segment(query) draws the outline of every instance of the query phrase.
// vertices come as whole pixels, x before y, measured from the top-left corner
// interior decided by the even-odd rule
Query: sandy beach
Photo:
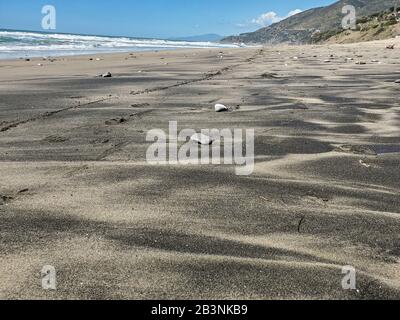
[[[400,299],[400,83],[399,39],[358,44],[307,46],[285,46],[231,49],[211,49],[124,53],[44,59],[0,61],[0,299]],[[178,121],[179,129],[228,128],[255,129],[255,170],[251,176],[237,176],[230,165],[152,165],[146,162],[146,132],[156,128],[168,131],[168,121]],[[57,291],[42,290],[40,271],[45,264],[57,269]],[[357,271],[357,290],[342,290],[342,266],[353,266]],[[234,112],[214,113],[216,102],[233,108]],[[393,51],[385,48],[390,42],[397,45]],[[113,78],[97,77],[109,71]]]

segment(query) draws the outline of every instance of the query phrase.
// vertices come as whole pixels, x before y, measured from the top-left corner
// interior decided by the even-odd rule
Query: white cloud
[[[288,16],[286,17],[290,17],[300,13],[303,12],[301,9],[296,9],[294,10],[289,12]]]
[[[276,12],[271,11],[263,14],[261,15],[257,18],[252,20],[252,24],[257,24],[263,27],[267,26],[271,24],[279,22],[285,19],[302,12],[302,10],[298,9],[291,11],[284,17],[279,16]]]

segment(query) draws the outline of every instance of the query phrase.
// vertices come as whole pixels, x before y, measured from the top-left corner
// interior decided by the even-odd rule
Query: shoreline
[[[0,58],[0,62],[3,61],[11,61],[29,59],[57,58],[80,57],[91,56],[112,55],[136,53],[149,53],[154,52],[152,53],[163,52],[183,51],[200,50],[215,50],[228,49],[226,48],[166,48],[162,49],[155,49],[143,50],[133,51],[131,50],[110,52],[106,51],[106,52],[85,53],[81,53],[61,55],[56,55],[40,56],[42,55],[34,56],[30,56],[14,58]],[[230,49],[243,49],[241,48],[227,48]],[[250,49],[251,47],[245,47]],[[253,48],[257,47],[252,47]]]
[[[3,62],[12,62],[21,61],[26,59],[35,60],[43,60],[44,58],[51,59],[64,59],[73,58],[70,60],[85,58],[90,57],[97,58],[103,56],[109,56],[107,57],[116,56],[116,57],[125,56],[128,54],[138,55],[145,54],[170,53],[177,52],[187,52],[189,53],[199,51],[204,51],[208,50],[213,51],[236,50],[244,50],[259,49],[264,47],[260,45],[260,46],[243,47],[227,48],[183,48],[171,49],[153,50],[131,51],[112,52],[79,54],[68,55],[52,56],[42,56],[28,57],[24,57],[5,59],[0,59],[0,64]]]
[[[385,45],[390,44],[400,45],[400,36],[390,39],[378,40],[373,40],[355,43],[332,43],[310,44],[297,45],[289,44],[279,44],[271,45],[259,44],[249,45],[245,47],[221,47],[199,48],[175,48],[153,49],[135,51],[127,50],[125,51],[109,52],[81,53],[66,55],[57,55],[26,57],[0,59],[0,63],[5,62],[13,62],[27,59],[34,60],[39,60],[44,58],[51,59],[83,58],[90,56],[96,58],[100,56],[111,56],[115,55],[117,56],[127,54],[133,54],[154,53],[191,51],[206,50],[215,50],[219,51],[230,50],[244,50],[259,49],[263,48],[268,49],[293,48],[326,47],[352,47],[357,45],[368,46],[373,46],[379,44]]]

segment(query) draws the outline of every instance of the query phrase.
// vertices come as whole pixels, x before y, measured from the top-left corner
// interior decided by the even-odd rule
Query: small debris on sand
[[[113,75],[109,72],[103,74],[99,77],[106,78],[111,78],[112,76]]]
[[[376,156],[377,154],[375,151],[366,146],[358,145],[342,145],[335,149],[335,151],[339,152],[350,153],[359,154],[372,155]]]
[[[191,138],[190,140],[199,144],[204,145],[211,145],[214,141],[214,139],[201,133],[199,134],[194,134]]]
[[[215,107],[215,111],[218,112],[224,112],[229,111],[229,108],[222,104],[216,104]]]
[[[10,201],[14,199],[15,198],[3,195],[0,194],[0,205],[3,205]]]
[[[329,202],[330,199],[326,196],[322,195],[311,190],[306,193],[306,196],[313,198],[315,198],[323,201],[324,202]]]
[[[395,45],[394,44],[390,44],[385,47],[388,49],[394,49],[395,47]]]
[[[150,104],[148,103],[139,103],[135,104],[132,104],[131,107],[134,108],[142,108],[150,106]]]
[[[49,136],[44,139],[43,140],[43,141],[51,143],[61,143],[69,140],[68,139],[68,138],[60,136],[54,135],[53,136]]]
[[[110,142],[110,139],[108,138],[97,138],[99,139],[94,139],[89,142],[92,144],[105,144]]]
[[[303,216],[300,220],[298,226],[297,231],[298,229],[298,233],[301,233],[301,227],[305,219],[305,216]]]
[[[266,72],[262,74],[261,77],[265,79],[270,78],[277,78],[277,74],[275,73]]]
[[[395,81],[395,82],[393,83],[400,84],[400,79],[399,79]]]
[[[356,64],[359,65],[366,65],[366,62],[364,61],[357,61]]]
[[[367,168],[368,168],[372,167],[366,163],[362,160],[359,160],[359,163],[363,166]]]
[[[108,125],[113,125],[125,123],[127,120],[124,118],[116,118],[114,119],[113,119],[105,121],[105,124]]]

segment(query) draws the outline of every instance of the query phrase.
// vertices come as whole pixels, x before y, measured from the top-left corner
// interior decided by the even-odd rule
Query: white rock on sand
[[[199,144],[204,145],[211,145],[214,141],[214,139],[213,138],[208,136],[201,133],[199,134],[194,134],[191,138],[190,140]]]
[[[215,111],[218,112],[224,112],[229,110],[229,108],[222,104],[216,104],[215,107]]]

